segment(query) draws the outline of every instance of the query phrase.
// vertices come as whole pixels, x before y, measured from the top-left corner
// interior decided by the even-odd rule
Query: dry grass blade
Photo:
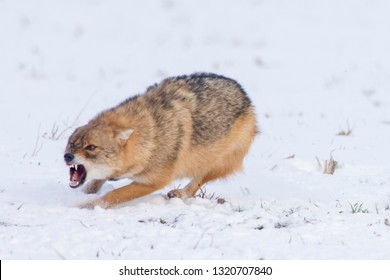
[[[337,136],[347,136],[351,135],[352,131],[352,129],[348,129],[346,130],[342,130],[337,133]]]
[[[349,123],[347,123],[347,129],[345,130],[341,130],[335,135],[340,136],[350,136],[352,134],[352,130],[349,125]]]
[[[337,166],[338,162],[334,160],[332,156],[331,156],[329,160],[330,161],[326,160],[324,162],[323,169],[323,173],[333,175]]]
[[[39,124],[37,137],[36,139],[34,148],[32,154],[31,152],[31,157],[36,157],[39,152],[42,148],[43,147],[43,143],[40,143],[40,132],[41,124]]]
[[[207,194],[207,191],[205,187],[204,187],[200,189],[200,192],[194,197],[198,197],[203,199],[216,200],[218,204],[223,204],[227,201],[223,198],[219,197],[215,197],[215,193],[209,194]]]

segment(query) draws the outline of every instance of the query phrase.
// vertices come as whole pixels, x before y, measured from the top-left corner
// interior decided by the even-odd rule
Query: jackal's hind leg
[[[170,198],[174,198],[175,197],[184,199],[189,198],[195,196],[195,195],[198,190],[202,185],[201,182],[202,181],[195,178],[193,180],[182,189],[176,189],[169,191],[167,195],[169,199]]]
[[[240,159],[240,157],[235,157],[233,161],[235,154],[231,154],[226,156],[226,161],[222,164],[216,166],[210,171],[199,179],[200,178],[195,178],[188,184],[182,189],[176,189],[172,190],[167,194],[168,198],[172,198],[176,197],[184,199],[194,197],[197,191],[205,184],[210,181],[223,178],[241,169],[243,154]]]

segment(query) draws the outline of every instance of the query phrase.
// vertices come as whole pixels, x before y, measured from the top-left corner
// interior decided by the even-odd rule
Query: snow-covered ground
[[[236,1],[163,0],[159,1],[47,0],[0,0],[0,259],[390,259],[390,16],[390,2],[385,0],[325,0],[321,1],[257,0]],[[166,192],[184,183],[177,182],[160,191],[115,209],[78,210],[77,205],[97,197],[125,183],[106,184],[98,195],[88,195],[68,187],[68,170],[63,161],[63,151],[68,137],[74,128],[86,122],[100,111],[115,105],[127,97],[144,91],[146,87],[166,77],[199,71],[214,72],[239,80],[254,102],[261,131],[246,159],[244,172],[222,181],[207,184],[203,198],[198,197],[184,201],[166,198]],[[339,166],[332,175],[322,173],[323,165],[332,156]],[[218,205],[216,197],[223,197],[227,202]]]

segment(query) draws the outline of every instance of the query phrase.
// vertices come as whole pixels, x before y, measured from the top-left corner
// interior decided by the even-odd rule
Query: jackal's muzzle
[[[69,186],[73,188],[76,188],[82,185],[85,181],[87,174],[86,168],[81,164],[77,164],[73,163],[74,157],[74,155],[70,153],[66,153],[64,156],[64,159],[66,163],[69,167],[70,180],[69,181]]]

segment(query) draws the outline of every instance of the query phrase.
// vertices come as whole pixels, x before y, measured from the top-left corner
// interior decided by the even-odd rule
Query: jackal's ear
[[[125,129],[127,130],[122,130],[118,132],[117,137],[117,138],[120,142],[124,146],[128,139],[130,137],[134,130],[132,129]]]

